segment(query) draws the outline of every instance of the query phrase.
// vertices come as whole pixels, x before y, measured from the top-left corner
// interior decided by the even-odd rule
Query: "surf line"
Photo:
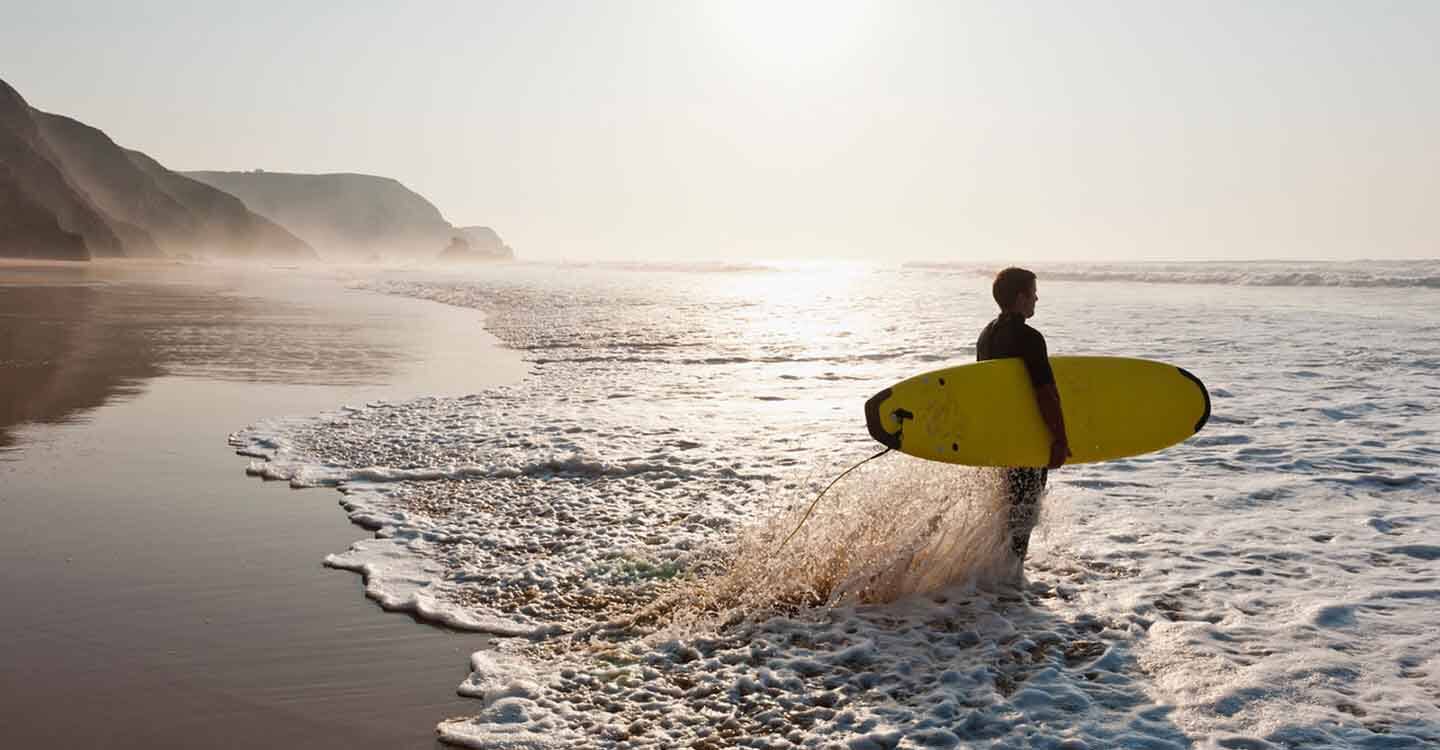
[[[851,466],[834,479],[824,488],[810,505],[795,528],[776,549],[777,554],[787,545],[808,519],[820,500],[838,481],[859,467],[890,452],[894,448],[888,447],[883,450]]]

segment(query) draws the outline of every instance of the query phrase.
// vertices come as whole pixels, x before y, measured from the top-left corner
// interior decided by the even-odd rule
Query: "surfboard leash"
[[[808,519],[820,500],[838,481],[859,467],[890,452],[894,448],[886,447],[885,449],[855,464],[843,472],[834,479],[824,488],[810,505],[795,528],[776,549],[777,555],[787,545]]]

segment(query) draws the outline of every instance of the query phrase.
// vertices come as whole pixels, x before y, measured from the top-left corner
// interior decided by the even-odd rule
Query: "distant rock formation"
[[[239,199],[168,170],[144,153],[121,148],[100,130],[70,118],[32,109],[14,89],[0,80],[0,256],[70,259],[110,256],[144,256],[164,253],[232,257],[275,256],[289,258],[315,257],[313,249],[282,228],[246,209]]]
[[[258,170],[246,172],[198,171],[184,174],[240,198],[250,209],[267,217],[300,236],[326,256],[359,259],[376,257],[388,259],[431,258],[457,231],[432,203],[392,178],[358,174],[299,174]]]
[[[497,233],[489,227],[474,226],[457,228],[459,234],[453,235],[449,244],[439,255],[439,260],[446,262],[463,262],[509,260],[514,258],[513,250],[503,242]]]

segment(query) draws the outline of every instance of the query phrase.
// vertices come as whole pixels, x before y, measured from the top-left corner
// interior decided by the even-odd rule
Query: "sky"
[[[1440,1],[1056,2],[744,1],[286,2],[0,0],[0,74],[37,108],[76,117],[173,168],[359,173],[392,176],[431,200],[453,224],[493,226],[522,258],[642,260],[876,259],[942,261],[1013,261],[1436,258],[1440,251]]]

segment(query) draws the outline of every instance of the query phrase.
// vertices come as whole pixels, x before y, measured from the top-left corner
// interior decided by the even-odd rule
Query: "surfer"
[[[1038,298],[1036,274],[1026,269],[1011,267],[998,272],[992,286],[992,293],[1001,313],[983,329],[976,344],[977,361],[1015,357],[1023,359],[1042,416],[1052,436],[1049,464],[1046,468],[1008,468],[1002,470],[1010,503],[1009,526],[1011,549],[1019,563],[1023,563],[1036,517],[1038,500],[1046,485],[1049,469],[1059,468],[1070,455],[1059,394],[1049,360],[1044,335],[1024,322],[1034,315]]]

